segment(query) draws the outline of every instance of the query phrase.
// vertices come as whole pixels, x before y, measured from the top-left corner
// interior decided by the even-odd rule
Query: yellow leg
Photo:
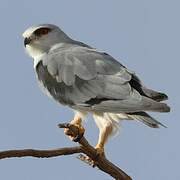
[[[98,154],[103,155],[105,155],[104,150],[105,143],[107,142],[109,136],[112,132],[112,128],[113,129],[111,124],[109,123],[108,123],[104,125],[105,126],[100,128],[100,129],[98,142],[96,146],[95,145],[95,149],[96,149]]]
[[[97,155],[103,157],[101,156],[105,156],[104,146],[107,141],[109,136],[112,132],[112,130],[113,128],[111,123],[107,123],[107,120],[106,123],[102,124],[104,125],[100,127],[101,126],[98,126],[100,131],[99,133],[99,137],[97,145],[95,147],[97,154]],[[96,162],[87,156],[86,159],[86,161],[90,163],[93,167],[96,166]]]
[[[101,113],[97,112],[92,114],[94,115],[93,116],[96,123],[99,129],[99,137],[97,145],[95,146],[95,150],[96,149],[98,154],[103,155],[104,155],[104,148],[105,144],[107,141],[112,132],[113,128],[112,120],[111,122],[109,119],[103,114],[105,113]]]

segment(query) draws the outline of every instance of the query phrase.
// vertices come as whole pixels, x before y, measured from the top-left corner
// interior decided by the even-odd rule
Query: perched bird
[[[95,148],[100,155],[104,155],[104,146],[110,136],[117,132],[119,125],[119,121],[126,119],[141,121],[148,126],[154,128],[165,126],[146,113],[146,111],[163,112],[169,112],[170,108],[167,104],[159,102],[165,100],[168,98],[166,94],[152,90],[144,86],[141,81],[135,73],[129,70],[119,62],[107,53],[99,51],[81,42],[72,39],[67,35],[57,26],[50,24],[42,24],[28,28],[23,34],[24,40],[24,45],[28,53],[34,60],[34,67],[39,84],[45,93],[59,103],[70,107],[75,111],[75,115],[71,123],[79,128],[81,133],[79,134],[84,134],[84,129],[82,125],[82,121],[89,112],[93,117],[99,129],[99,138]]]

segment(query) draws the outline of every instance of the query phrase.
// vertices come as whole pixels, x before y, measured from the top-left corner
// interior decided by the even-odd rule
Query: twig
[[[130,176],[129,176],[123,171],[119,168],[106,159],[106,157],[104,156],[98,156],[95,149],[91,146],[85,138],[84,136],[80,137],[78,137],[79,133],[79,129],[75,126],[70,124],[60,124],[59,127],[62,128],[69,128],[69,130],[73,132],[78,139],[78,144],[79,142],[80,146],[63,148],[58,149],[46,150],[27,149],[19,150],[15,150],[1,151],[0,154],[0,159],[10,158],[15,157],[26,157],[28,156],[40,158],[47,158],[59,156],[64,155],[69,155],[77,153],[83,153],[85,154],[91,159],[95,162],[95,166],[96,166],[101,170],[108,174],[117,180],[132,180]]]
[[[49,150],[42,150],[30,149],[16,150],[0,151],[0,159],[10,158],[15,157],[26,157],[28,156],[40,158],[47,158],[59,156],[64,155],[70,155],[76,153],[81,153],[83,152],[80,146],[76,147],[70,147],[57,149]]]

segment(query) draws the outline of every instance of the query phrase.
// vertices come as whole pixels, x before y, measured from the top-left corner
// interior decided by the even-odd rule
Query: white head
[[[54,45],[58,43],[71,42],[72,40],[58,27],[54,25],[50,24],[40,24],[42,25],[34,26],[29,28],[23,33],[24,41],[24,45],[29,55],[33,58],[34,58],[49,51],[52,47]]]

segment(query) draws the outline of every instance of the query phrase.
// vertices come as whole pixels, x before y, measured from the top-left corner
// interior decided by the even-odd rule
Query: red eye
[[[46,28],[40,28],[36,30],[35,30],[34,34],[37,36],[45,35],[49,33],[51,30],[52,29]]]

